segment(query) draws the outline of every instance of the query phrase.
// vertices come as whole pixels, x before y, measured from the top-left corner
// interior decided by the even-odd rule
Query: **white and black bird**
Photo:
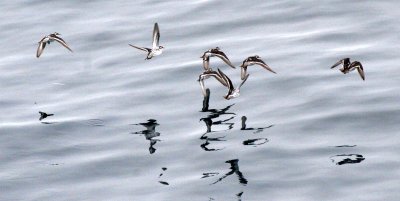
[[[161,55],[164,48],[164,47],[159,45],[160,35],[160,33],[158,23],[156,23],[154,24],[153,35],[152,44],[152,48],[140,47],[129,44],[130,46],[146,52],[147,52],[147,56],[145,60],[148,60],[154,57],[155,56]]]
[[[212,77],[216,78],[222,85],[228,88],[228,93],[224,96],[223,97],[228,100],[231,99],[238,97],[240,94],[240,88],[245,82],[249,76],[249,74],[247,74],[245,78],[240,85],[236,88],[234,86],[232,82],[229,77],[225,74],[219,69],[218,68],[218,72],[214,71],[206,71],[199,75],[199,80],[203,94],[205,97],[207,95],[205,86],[204,85],[204,80],[209,78]]]
[[[227,87],[228,85],[225,78],[221,75],[222,71],[221,72],[218,68],[218,72],[214,71],[206,71],[199,75],[199,79],[198,80],[200,84],[202,91],[203,95],[206,96],[206,89],[204,84],[204,80],[209,78],[212,77],[213,77],[221,83],[222,85]]]
[[[229,77],[225,75],[221,70],[220,73],[224,79],[227,84],[228,89],[228,93],[223,97],[228,100],[231,99],[235,98],[240,96],[240,90],[241,86],[245,83],[249,76],[249,74],[248,73],[242,81],[240,85],[236,88],[234,86],[232,82],[229,78]]]
[[[259,65],[268,70],[271,72],[276,74],[276,72],[271,69],[261,58],[260,56],[256,55],[255,56],[251,56],[245,59],[240,67],[241,67],[241,78],[243,81],[246,77],[247,73],[247,67],[253,65]]]
[[[55,33],[48,35],[44,37],[38,42],[39,44],[37,51],[37,58],[39,58],[47,44],[49,44],[54,41],[56,41],[62,45],[70,51],[73,52],[72,50],[67,44],[61,37],[58,36],[62,34],[60,34],[56,32]]]
[[[226,56],[224,52],[221,51],[219,47],[215,47],[217,48],[210,49],[203,53],[203,54],[200,58],[204,59],[203,60],[203,67],[205,71],[212,71],[212,70],[209,66],[210,57],[217,57],[221,59],[227,64],[231,67],[235,69],[236,68],[231,62],[227,56]]]
[[[340,65],[342,65],[342,68],[338,69],[344,74],[346,74],[357,69],[358,72],[361,78],[365,81],[365,76],[363,67],[361,63],[362,62],[356,61],[350,62],[350,58],[345,58],[338,61],[338,62],[334,64],[331,68],[332,69]]]

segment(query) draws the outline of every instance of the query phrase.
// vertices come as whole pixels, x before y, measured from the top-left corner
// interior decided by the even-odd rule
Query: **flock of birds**
[[[233,68],[236,68],[230,61],[223,51],[221,51],[219,47],[215,47],[217,48],[210,49],[205,52],[201,58],[203,58],[203,63],[204,73],[200,74],[198,80],[202,89],[203,95],[207,97],[206,89],[204,85],[204,80],[213,77],[217,80],[224,86],[228,88],[228,93],[223,97],[228,100],[240,96],[240,87],[245,83],[248,78],[250,74],[247,73],[247,67],[253,65],[259,65],[272,72],[276,74],[276,72],[271,69],[258,55],[251,56],[244,60],[241,66],[241,78],[242,82],[235,88],[230,78],[219,69],[216,69],[219,71],[213,71],[209,64],[210,57],[217,57],[223,60],[227,64]]]
[[[207,96],[204,80],[213,77],[217,80],[224,86],[228,88],[228,93],[223,97],[228,100],[240,96],[240,88],[245,83],[249,76],[247,72],[247,66],[258,65],[271,72],[276,74],[258,55],[247,57],[240,66],[241,70],[241,79],[242,81],[236,88],[233,84],[230,78],[218,68],[215,72],[210,66],[210,57],[217,57],[223,60],[228,65],[234,69],[236,68],[222,50],[218,47],[211,49],[204,52],[202,56],[204,72],[199,75],[199,82],[204,96]],[[147,53],[145,60],[151,59],[155,56],[161,55],[163,51],[164,47],[159,45],[160,33],[158,23],[155,23],[153,31],[152,46],[151,48],[144,47],[140,47],[130,44],[131,47],[138,49]],[[363,80],[365,80],[365,76],[362,64],[358,61],[351,62],[349,58],[344,58],[334,64],[331,68],[332,69],[340,65],[343,67],[339,69],[342,73],[346,74],[356,69]],[[56,41],[72,52],[74,52],[60,36],[61,34],[55,32],[44,37],[40,40],[36,55],[38,59],[43,52],[47,44]]]

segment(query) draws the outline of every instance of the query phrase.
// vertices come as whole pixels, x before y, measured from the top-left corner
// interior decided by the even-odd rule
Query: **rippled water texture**
[[[397,201],[400,197],[399,127],[400,115],[399,27],[400,5],[398,1],[233,1],[70,1],[0,1],[1,13],[0,86],[0,200],[120,200],[197,200],[201,201],[250,200],[301,200],[348,201],[371,200]],[[226,88],[211,78],[205,84],[211,91],[209,109],[202,112],[203,97],[197,79],[202,70],[201,53],[216,46],[220,47],[228,56],[234,65],[239,66],[246,57],[258,54],[278,74],[273,74],[258,66],[248,67],[250,77],[241,89],[241,97],[225,101]],[[127,45],[150,46],[152,30],[155,22],[159,23],[161,34],[160,45],[166,47],[163,54],[150,60],[144,60],[146,54]],[[329,69],[335,62],[345,57],[362,62],[365,71],[366,81],[362,81],[356,71],[344,75],[337,69]],[[36,58],[37,43],[43,36],[58,31],[73,50],[73,54],[56,42],[48,45],[39,59]],[[215,69],[220,68],[236,84],[240,82],[240,70],[231,68],[217,58],[212,58],[210,64]],[[54,115],[39,121],[39,111]]]

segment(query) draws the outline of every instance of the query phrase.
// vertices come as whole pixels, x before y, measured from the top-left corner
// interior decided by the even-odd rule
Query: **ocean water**
[[[376,200],[395,201],[400,198],[399,125],[400,120],[399,21],[399,1],[346,1],[342,0],[322,1],[230,1],[226,0],[168,1],[18,1],[1,1],[0,99],[0,200],[50,200],[192,200],[207,201],[244,200],[307,201],[312,200],[353,201]],[[211,91],[209,110],[202,113],[203,96],[197,80],[203,69],[200,57],[204,51],[219,46],[237,67],[247,56],[258,55],[278,74],[273,74],[258,66],[248,67],[250,77],[241,89],[240,98],[225,100],[226,89],[213,79],[206,80],[206,85]],[[150,60],[144,60],[146,54],[127,45],[150,46],[154,22],[159,23],[161,35],[160,44],[166,47],[163,54]],[[338,70],[329,68],[344,56],[362,62],[367,80],[362,81],[356,71],[344,75]],[[71,53],[56,42],[47,46],[40,58],[36,58],[37,43],[43,36],[57,31],[75,52]],[[225,72],[235,84],[240,83],[240,68],[232,69],[217,58],[211,58],[210,66]],[[39,111],[55,114],[39,121]]]

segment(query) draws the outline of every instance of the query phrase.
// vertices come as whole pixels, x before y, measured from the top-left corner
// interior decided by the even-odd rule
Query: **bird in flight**
[[[164,47],[159,45],[160,33],[158,23],[155,23],[154,26],[153,33],[152,48],[140,47],[130,44],[129,44],[130,46],[143,51],[147,52],[147,56],[145,59],[145,60],[149,60],[150,59],[161,54],[164,48]]]
[[[39,111],[40,116],[39,121],[40,121],[48,117],[48,116],[52,116],[55,114],[48,114],[44,112]]]
[[[357,69],[358,72],[361,78],[365,81],[365,77],[364,70],[362,64],[358,61],[356,61],[350,62],[350,58],[345,58],[338,61],[338,62],[334,64],[331,68],[332,69],[340,65],[342,65],[342,68],[338,69],[344,74],[346,74]]]
[[[203,54],[200,58],[204,59],[203,60],[203,67],[205,71],[211,71],[213,70],[209,67],[209,63],[210,57],[217,57],[221,59],[227,64],[231,67],[235,69],[236,67],[233,65],[225,54],[225,53],[221,51],[219,47],[214,48],[210,49],[203,53]]]
[[[37,51],[37,58],[39,58],[47,44],[49,44],[54,41],[56,41],[62,45],[70,51],[73,52],[72,50],[67,44],[61,37],[58,36],[62,34],[60,34],[56,32],[52,33],[54,34],[50,34],[44,37],[38,42],[39,44]]]
[[[257,55],[253,56],[251,56],[245,59],[240,67],[241,67],[241,78],[243,81],[246,77],[247,73],[247,67],[253,65],[259,65],[268,70],[271,72],[276,74],[276,72],[271,69],[262,59],[261,61],[261,57]]]
[[[240,88],[246,81],[249,76],[249,74],[247,74],[245,78],[240,85],[236,88],[234,86],[232,82],[228,76],[223,73],[219,68],[218,71],[206,71],[199,75],[199,80],[202,91],[204,96],[206,96],[206,89],[204,84],[204,80],[209,78],[212,77],[216,78],[222,85],[228,88],[228,93],[223,97],[228,100],[231,99],[238,97],[240,94]]]

